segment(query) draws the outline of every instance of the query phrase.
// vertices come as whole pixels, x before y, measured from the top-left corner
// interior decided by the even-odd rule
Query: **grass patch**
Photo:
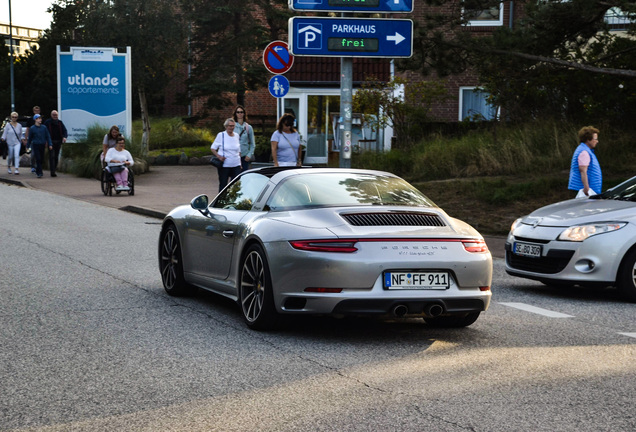
[[[574,198],[575,192],[567,189],[568,178],[566,171],[563,175],[553,174],[544,177],[528,178],[517,177],[477,178],[468,178],[437,181],[415,182],[414,185],[450,215],[465,221],[477,229],[483,234],[498,235],[506,235],[511,225],[517,218],[527,214],[538,208],[557,202]],[[608,187],[612,187],[627,179],[627,177],[614,177],[603,182]]]

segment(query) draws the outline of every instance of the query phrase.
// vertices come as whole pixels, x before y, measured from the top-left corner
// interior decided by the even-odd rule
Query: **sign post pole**
[[[311,17],[293,17],[288,20],[289,49],[291,55],[319,57],[336,56],[341,57],[340,127],[341,138],[339,164],[341,168],[351,168],[353,104],[353,57],[393,58],[402,57],[411,57],[413,52],[413,24],[411,20],[361,18],[354,18],[352,12],[367,13],[387,12],[392,13],[409,13],[413,11],[413,0],[289,0],[289,7],[293,10],[310,11],[341,12],[341,18]]]
[[[340,115],[343,119],[344,128],[342,132],[340,150],[339,167],[344,168],[351,168],[352,138],[352,117],[353,65],[353,58],[349,57],[341,57],[341,83],[340,106]]]

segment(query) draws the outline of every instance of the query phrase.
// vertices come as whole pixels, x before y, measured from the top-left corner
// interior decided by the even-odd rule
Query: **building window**
[[[609,9],[606,13],[605,18],[605,22],[610,26],[610,30],[619,31],[625,31],[630,26],[636,22],[636,14],[630,14],[623,12],[619,7],[614,7]]]
[[[487,9],[473,9],[466,7],[463,11],[465,20],[469,26],[503,26],[503,2],[502,2]],[[470,1],[465,3],[469,5]]]
[[[497,118],[498,109],[488,103],[488,99],[489,93],[483,91],[479,88],[475,87],[461,87],[460,92],[459,105],[460,103],[459,118],[460,121],[468,120],[469,121],[486,121],[493,120]]]

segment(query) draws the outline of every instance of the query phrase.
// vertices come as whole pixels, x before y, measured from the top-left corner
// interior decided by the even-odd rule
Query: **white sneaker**
[[[130,187],[126,186],[122,186],[122,190],[125,191],[130,191]]]
[[[15,171],[15,175],[19,175],[19,171],[16,167]]]
[[[121,191],[125,190],[123,186],[116,186],[115,190],[117,191]]]
[[[8,174],[12,174],[12,170],[10,169],[8,169]]]

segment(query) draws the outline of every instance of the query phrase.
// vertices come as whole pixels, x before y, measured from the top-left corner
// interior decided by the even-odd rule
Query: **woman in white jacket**
[[[128,183],[128,167],[133,166],[134,162],[132,155],[128,151],[124,149],[125,143],[125,138],[121,135],[117,138],[115,147],[109,149],[104,160],[107,164],[107,170],[113,174],[117,185],[115,190],[121,190],[125,191],[130,190]]]
[[[2,135],[2,140],[6,141],[8,148],[8,173],[12,175],[11,165],[13,161],[15,169],[15,175],[19,175],[20,149],[24,142],[22,125],[18,121],[18,113],[13,111],[10,115],[10,122],[6,125]]]

